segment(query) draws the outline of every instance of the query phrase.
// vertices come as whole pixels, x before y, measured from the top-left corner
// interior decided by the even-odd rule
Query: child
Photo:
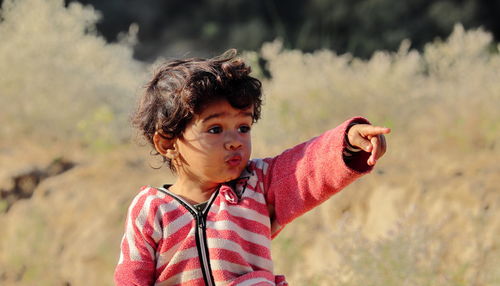
[[[389,133],[390,129],[371,126],[364,118],[353,118],[318,137],[292,148],[273,158],[249,160],[251,152],[251,127],[260,118],[261,104],[261,82],[249,75],[251,69],[231,50],[217,58],[179,60],[163,65],[148,84],[134,117],[133,122],[177,176],[175,184],[156,188],[147,186],[135,197],[129,208],[119,262],[115,272],[115,283],[121,285],[287,285],[283,276],[274,276],[270,249],[271,241],[289,222],[316,206],[371,169],[384,153],[386,146],[383,134]]]

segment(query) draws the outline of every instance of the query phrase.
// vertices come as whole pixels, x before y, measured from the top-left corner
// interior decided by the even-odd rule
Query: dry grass
[[[500,57],[489,33],[479,30],[464,31],[459,25],[447,41],[430,43],[422,53],[409,50],[405,41],[397,53],[378,52],[368,62],[326,50],[312,54],[282,50],[279,42],[266,44],[260,52],[268,62],[272,79],[264,81],[266,100],[262,119],[254,130],[254,156],[271,155],[334,126],[353,115],[366,115],[373,123],[392,127],[393,133],[388,137],[389,151],[372,174],[363,178],[324,204],[288,226],[273,243],[277,273],[285,273],[293,285],[499,285],[500,183],[499,173],[500,113]],[[7,188],[10,176],[32,166],[44,166],[54,158],[63,156],[78,163],[74,169],[41,182],[31,199],[19,201],[6,213],[0,215],[0,285],[110,285],[127,205],[141,184],[158,185],[172,180],[166,169],[155,171],[149,168],[148,149],[121,142],[130,134],[127,124],[127,115],[135,93],[144,77],[145,67],[132,59],[130,46],[125,43],[110,45],[93,32],[96,12],[75,3],[64,9],[61,1],[5,0],[0,25],[0,121],[10,123],[0,125],[0,164],[0,188]],[[255,59],[256,53],[246,53],[249,60]]]

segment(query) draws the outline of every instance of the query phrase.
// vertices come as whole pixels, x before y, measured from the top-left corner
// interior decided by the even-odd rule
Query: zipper
[[[196,239],[198,252],[202,271],[206,286],[214,286],[215,284],[210,266],[208,255],[208,247],[206,241],[206,218],[211,205],[217,196],[219,192],[219,188],[214,192],[205,207],[201,212],[193,206],[187,202],[181,197],[169,191],[166,187],[162,188],[159,188],[159,190],[175,199],[189,211],[194,217],[196,221],[197,226],[195,231],[195,235]]]
[[[197,238],[199,242],[199,248],[200,260],[206,284],[210,286],[214,285],[214,282],[211,273],[208,256],[208,249],[205,236],[206,234],[206,217],[202,211],[197,211],[197,216],[196,216],[198,228],[196,232],[197,234]]]

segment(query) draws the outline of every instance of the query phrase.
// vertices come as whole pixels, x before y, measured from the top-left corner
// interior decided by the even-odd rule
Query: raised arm
[[[264,175],[264,186],[267,202],[271,213],[273,226],[272,231],[274,237],[284,225],[318,205],[362,175],[368,173],[373,168],[373,164],[367,162],[372,155],[373,145],[368,152],[364,151],[358,152],[345,163],[343,152],[349,143],[346,135],[347,130],[355,124],[369,124],[366,119],[358,117],[349,120],[315,138],[294,147],[273,158],[263,159],[269,165]]]

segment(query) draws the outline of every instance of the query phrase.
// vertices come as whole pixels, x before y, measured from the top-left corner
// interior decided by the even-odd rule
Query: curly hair
[[[155,132],[159,130],[170,139],[179,137],[195,114],[201,113],[206,105],[217,100],[227,100],[232,107],[243,110],[253,106],[253,122],[257,122],[260,117],[262,101],[261,82],[257,79],[250,76],[251,69],[242,59],[237,57],[237,52],[234,48],[218,56],[210,59],[194,58],[173,61],[165,63],[159,66],[152,78],[146,85],[136,110],[132,117],[132,125],[138,129],[149,143],[154,147],[153,138]],[[172,170],[171,162],[167,158],[162,157]]]

